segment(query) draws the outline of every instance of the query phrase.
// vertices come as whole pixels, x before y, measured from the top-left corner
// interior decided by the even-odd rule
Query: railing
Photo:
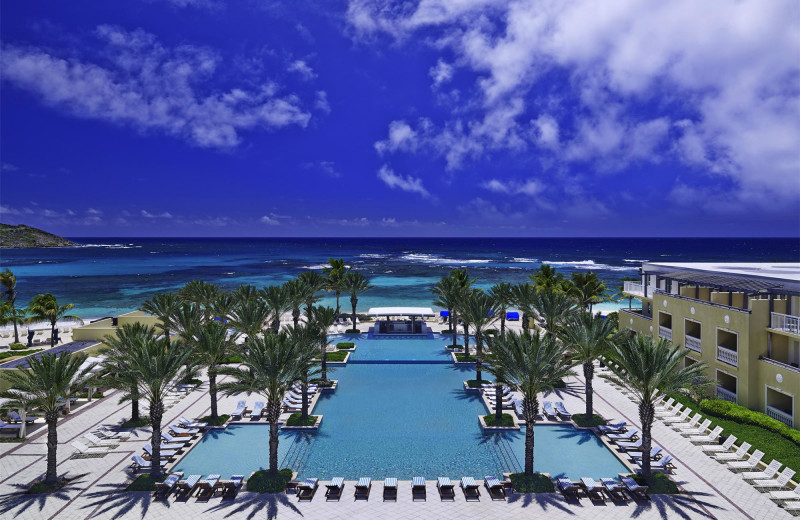
[[[772,312],[771,315],[771,328],[796,334],[800,334],[800,317],[783,314],[782,313]]]
[[[653,285],[649,285],[647,291],[648,297],[652,297],[655,293],[656,290],[661,290],[661,289]]]
[[[690,335],[686,334],[684,343],[687,348],[696,352],[701,353],[702,351],[702,346],[701,339]]]
[[[766,411],[767,415],[791,427],[794,427],[793,422],[793,416],[782,411],[776,408],[766,405]]]
[[[643,284],[629,281],[625,281],[624,283],[623,292],[631,294],[638,296],[643,296]]]
[[[736,393],[719,386],[716,386],[716,394],[717,398],[737,404],[737,397]]]
[[[795,372],[800,372],[800,367],[785,363],[768,357],[761,354],[758,359],[777,366],[781,368]]]
[[[730,365],[738,367],[738,351],[726,348],[718,345],[717,350],[717,359]]]
[[[667,339],[668,341],[672,341],[672,329],[667,327],[661,326],[659,326],[659,337]]]

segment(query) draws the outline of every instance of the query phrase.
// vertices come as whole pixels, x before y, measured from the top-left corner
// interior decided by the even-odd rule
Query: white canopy
[[[367,314],[371,316],[434,316],[436,315],[431,308],[427,307],[378,307],[374,308],[370,308]]]

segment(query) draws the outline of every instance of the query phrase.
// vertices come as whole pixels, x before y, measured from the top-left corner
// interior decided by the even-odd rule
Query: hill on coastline
[[[72,242],[64,238],[30,226],[24,225],[9,225],[0,223],[0,248],[4,249],[13,248],[31,248],[64,247],[77,245]]]

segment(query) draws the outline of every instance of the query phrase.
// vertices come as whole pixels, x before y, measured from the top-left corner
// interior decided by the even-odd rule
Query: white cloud
[[[508,181],[504,182],[497,179],[491,179],[482,183],[481,186],[491,192],[505,194],[517,194],[531,196],[539,195],[544,189],[544,184],[535,179],[528,179],[522,182],[512,181]]]
[[[327,96],[327,93],[324,91],[317,91],[315,94],[315,108],[325,113],[330,113],[331,109]]]
[[[378,172],[377,177],[392,189],[396,188],[408,192],[417,193],[426,198],[432,196],[424,187],[421,179],[409,176],[405,176],[395,173],[392,168],[387,165],[383,165]]]
[[[220,62],[220,57],[209,49],[188,45],[171,48],[161,45],[154,36],[141,30],[129,32],[115,26],[99,26],[95,35],[107,44],[102,52],[107,56],[102,65],[73,57],[63,58],[43,49],[10,45],[3,46],[0,62],[3,80],[35,93],[47,104],[80,117],[103,120],[122,125],[129,125],[141,131],[156,131],[179,137],[201,147],[230,148],[239,144],[241,131],[260,128],[271,129],[294,125],[305,127],[310,118],[295,95],[278,95],[279,88],[269,80],[253,89],[234,87],[229,90],[215,92],[209,82]]]
[[[86,211],[87,214],[92,215],[101,215],[103,212],[94,208],[88,208]]]
[[[288,70],[292,72],[296,72],[301,78],[307,81],[314,79],[316,75],[311,67],[303,60],[296,60],[289,65]]]
[[[152,219],[159,218],[169,219],[173,217],[173,215],[168,212],[163,212],[159,214],[153,213],[151,213],[146,210],[141,210],[140,215],[146,218]]]
[[[11,172],[19,170],[19,168],[11,163],[3,162],[4,163],[0,163],[0,171],[6,171]]]
[[[266,216],[262,216],[259,220],[260,222],[271,226],[276,226],[280,224],[280,223],[277,219],[264,215]]]
[[[432,87],[436,88],[452,79],[453,75],[453,67],[441,59],[439,59],[436,65],[431,68],[429,74],[434,82]]]
[[[402,120],[394,120],[389,125],[389,132],[388,139],[376,142],[375,147],[378,152],[382,154],[386,152],[405,151],[414,151],[417,146],[417,132],[411,128],[409,124]]]
[[[18,215],[22,214],[22,212],[12,207],[0,204],[0,214],[5,215]]]
[[[542,114],[535,120],[532,123],[535,129],[535,139],[541,147],[556,150],[559,148],[559,125],[557,121],[553,116],[546,114]]]

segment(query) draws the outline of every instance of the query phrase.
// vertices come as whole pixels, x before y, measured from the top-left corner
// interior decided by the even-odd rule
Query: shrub
[[[156,487],[155,488],[156,481],[152,480],[149,474],[142,474],[137,477],[126,489],[126,491],[155,491]],[[159,480],[162,481],[166,478],[167,474],[162,476],[165,477]]]
[[[142,427],[148,425],[150,421],[149,417],[143,416],[136,420],[129,420],[122,423],[121,428],[133,428]]]
[[[348,329],[344,332],[347,334],[360,334],[360,330],[356,329]]]
[[[534,473],[532,477],[528,477],[523,473],[514,473],[510,475],[510,479],[515,490],[520,493],[552,493],[556,491],[552,480],[545,475],[538,473]]]
[[[490,336],[494,336],[499,334],[499,330],[497,329],[489,329],[485,331],[485,334]]]
[[[40,494],[51,493],[57,491],[63,487],[68,484],[71,479],[60,478],[55,482],[47,485],[44,481],[40,481],[36,482],[27,490],[26,494]]]
[[[349,353],[348,351],[338,351],[334,352],[328,352],[326,356],[326,362],[343,362]],[[315,358],[321,361],[320,357]]]
[[[594,413],[590,420],[586,418],[585,414],[576,414],[572,416],[573,421],[580,427],[592,427],[606,424],[605,419],[601,416]]]
[[[490,380],[485,380],[485,379],[480,381],[473,379],[471,379],[466,381],[469,388],[480,388],[482,384],[487,384],[493,382]]]
[[[554,388],[566,388],[567,386],[566,382],[562,379],[560,379],[555,383]]]
[[[220,426],[224,424],[231,416],[226,414],[224,415],[218,415],[217,419],[212,419],[211,415],[202,417],[197,422],[205,422],[212,426]]]
[[[11,351],[23,350],[27,349],[27,346],[21,343],[13,343],[9,346]]]
[[[514,422],[513,417],[509,414],[503,412],[501,421],[497,422],[495,414],[486,415],[483,417],[485,423],[487,427],[510,427],[514,426]]]
[[[233,355],[227,357],[222,360],[221,364],[235,364],[242,363],[242,359],[241,356],[237,355]]]
[[[641,485],[648,485],[648,494],[676,494],[680,493],[676,483],[671,480],[668,476],[662,473],[653,472],[649,481],[639,474],[634,474],[628,475]]]
[[[468,362],[473,363],[477,360],[473,352],[470,356],[467,360],[464,353],[457,353],[455,354],[457,362]]]
[[[315,379],[311,379],[310,382],[316,384],[321,387],[332,387],[334,383],[332,380],[324,380],[317,378]]]
[[[344,350],[345,349],[351,349],[355,348],[355,343],[353,342],[340,342],[336,344],[336,348]]]
[[[314,426],[317,420],[316,416],[309,415],[303,420],[300,413],[292,413],[286,422],[286,426]]]
[[[800,431],[792,428],[783,423],[764,414],[727,401],[721,400],[704,399],[699,404],[700,410],[709,415],[746,424],[751,424],[779,434],[800,446]]]
[[[262,493],[278,493],[284,491],[288,482],[292,480],[292,470],[287,468],[278,471],[276,475],[272,475],[266,470],[261,470],[254,473],[247,481],[246,485],[247,491]]]
[[[33,350],[17,350],[0,353],[0,360],[7,359],[13,357],[20,357],[35,353],[41,351],[38,349]]]

